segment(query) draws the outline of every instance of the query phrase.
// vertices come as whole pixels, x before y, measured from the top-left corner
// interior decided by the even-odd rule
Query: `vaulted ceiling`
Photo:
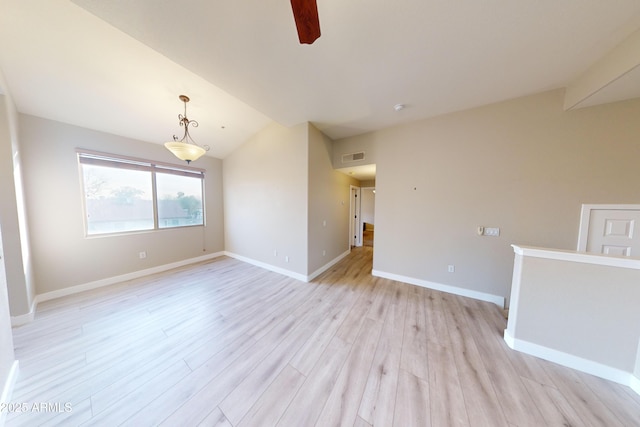
[[[0,4],[0,64],[8,90],[20,112],[161,144],[180,131],[176,117],[183,107],[177,96],[184,93],[190,97],[188,116],[201,124],[192,134],[198,143],[212,145],[211,155],[222,158],[272,120],[287,126],[310,121],[331,138],[342,138],[406,122],[570,85],[640,27],[640,3],[636,0],[557,0],[553,1],[473,0],[317,0],[322,36],[312,45],[299,45],[289,0],[135,0],[3,0]],[[599,94],[602,103],[637,95],[639,80],[629,74],[617,85],[615,97]],[[395,104],[405,104],[404,110],[394,111]]]

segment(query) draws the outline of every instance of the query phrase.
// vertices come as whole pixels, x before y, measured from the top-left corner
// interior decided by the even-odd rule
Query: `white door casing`
[[[580,228],[578,243],[578,251],[620,256],[640,257],[640,205],[582,205]]]
[[[349,247],[358,246],[362,246],[362,230],[360,216],[361,203],[360,202],[361,188],[351,185],[350,188],[350,215],[349,238]]]

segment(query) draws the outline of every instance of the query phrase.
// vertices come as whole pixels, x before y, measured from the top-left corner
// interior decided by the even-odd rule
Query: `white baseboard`
[[[209,260],[225,255],[225,253],[221,251],[197,257],[183,260],[121,275],[98,280],[36,295],[33,302],[30,312],[22,315],[11,317],[11,322],[13,327],[28,323],[33,320],[38,303],[86,291],[123,282],[166,271],[187,265]]]
[[[0,395],[0,404],[5,403],[10,403],[12,396],[13,390],[18,377],[19,371],[19,361],[14,361],[11,368],[8,376],[2,388],[2,392]],[[5,419],[7,412],[5,411],[0,411],[0,426],[4,426]]]
[[[515,350],[515,339],[506,328],[504,331],[503,338],[506,343],[510,348]]]
[[[260,261],[230,252],[225,252],[225,255],[239,260],[265,269],[271,271],[288,276],[301,281],[309,282],[321,274],[340,261],[351,252],[348,250],[332,260],[309,275],[298,273],[285,269]]]
[[[343,253],[326,264],[309,275],[308,275],[306,280],[307,282],[311,281],[326,271],[334,265],[350,254],[350,250],[348,250]]]
[[[640,395],[640,378],[636,377],[637,376],[632,376],[630,382],[629,386],[636,394]]]
[[[103,279],[87,283],[66,288],[37,295],[36,298],[38,303],[85,291],[94,289],[126,281],[131,280],[169,270],[187,265],[212,259],[224,255],[223,251],[210,254],[155,267],[126,274]]]
[[[557,364],[583,372],[630,387],[630,388],[640,395],[640,381],[631,373],[557,350],[526,341],[514,338],[506,329],[504,332],[504,339],[508,346],[513,349]]]
[[[214,253],[159,266],[126,274],[98,280],[79,285],[40,294],[35,297],[29,312],[25,314],[11,317],[11,323],[13,328],[33,321],[38,303],[106,286],[131,280],[195,263],[205,261],[225,255],[299,280],[309,282],[347,256],[350,252],[346,251],[325,265],[308,276],[235,254],[230,252],[222,251]]]
[[[37,297],[34,297],[29,312],[25,314],[16,316],[11,316],[11,326],[14,327],[20,326],[31,322],[34,318],[37,305]]]
[[[263,262],[259,261],[230,252],[225,251],[224,254],[235,259],[263,268],[267,270],[271,271],[288,276],[301,281],[307,281],[307,276],[303,274],[298,273],[288,270]]]
[[[372,275],[419,286],[431,289],[453,294],[493,303],[497,305],[501,308],[505,308],[505,298],[500,296],[490,294],[458,287],[436,283],[420,279],[385,272],[377,270],[373,270]]]

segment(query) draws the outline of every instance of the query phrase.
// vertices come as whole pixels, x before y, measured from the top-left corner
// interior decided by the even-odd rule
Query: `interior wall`
[[[224,159],[223,166],[225,233],[226,250],[234,254],[302,275],[307,275],[308,167],[308,123],[288,128],[273,122]]]
[[[638,345],[636,356],[635,365],[633,373],[636,378],[640,381],[640,340],[639,338]]]
[[[353,137],[336,140],[333,143],[332,155],[334,168],[337,169],[348,167],[352,167],[375,164],[377,163],[377,144],[375,143],[375,132],[371,133],[361,134]],[[341,157],[345,154],[359,153],[360,152],[364,152],[364,159],[355,161],[343,162]]]
[[[5,276],[5,265],[2,241],[2,226],[0,223],[0,395],[4,391],[11,374],[11,372],[14,365],[15,359],[10,316],[7,289],[7,284]],[[4,414],[0,413],[0,423],[1,425]],[[8,403],[1,400],[0,398],[0,403]]]
[[[29,172],[25,174],[25,190],[28,220],[30,226],[33,261],[37,294],[49,292],[218,252],[224,249],[222,197],[222,161],[208,156],[199,159],[194,166],[205,169],[205,201],[206,227],[194,227],[85,238],[82,203],[81,180],[75,148],[83,148],[115,154],[184,165],[161,145],[134,140],[27,115],[19,115],[24,168]],[[139,259],[139,251],[147,251],[146,259]]]
[[[375,224],[375,194],[374,192],[375,188],[367,187],[363,186],[361,192],[361,219],[363,223]]]
[[[22,151],[18,143],[18,124],[17,113],[9,95],[0,95],[0,222],[4,232],[2,236],[6,268],[5,273],[11,315],[16,316],[29,313],[34,297],[34,290],[31,260],[29,246],[22,190],[23,184],[21,169],[22,165]],[[0,74],[0,84],[3,78]]]
[[[309,183],[308,192],[309,198],[308,245],[309,275],[349,250],[349,184],[360,185],[357,180],[334,170],[332,164],[332,141],[312,125],[309,125],[309,152],[308,156],[309,170]]]
[[[522,269],[519,278],[519,301],[514,301],[515,317],[510,318],[509,331],[514,339],[571,355],[628,373],[633,373],[637,360],[638,340],[640,336],[640,313],[636,304],[640,297],[640,270],[598,264],[598,259],[581,262],[553,259],[553,253],[547,258],[536,256],[526,256],[516,255],[522,257]]]
[[[9,96],[0,92],[0,395],[10,391],[10,380],[15,361],[11,324],[11,315],[9,301],[9,280],[12,280],[12,292],[16,300],[15,309],[18,314],[22,314],[21,310],[28,312],[31,303],[31,299],[22,261],[21,242],[18,220],[18,200],[15,195],[14,152],[16,144],[17,135],[15,123],[11,123],[15,118],[15,107]],[[0,91],[5,90],[6,86],[2,73],[0,71]],[[15,261],[15,264],[7,266],[7,260]],[[0,413],[0,425],[6,414]],[[3,400],[9,396],[2,396],[0,403],[8,403]],[[9,247],[6,251],[5,244],[18,246]],[[9,227],[6,233],[2,232]]]
[[[576,249],[581,203],[638,203],[640,196],[640,168],[636,167],[640,154],[640,99],[563,112],[563,90],[557,90],[412,123],[334,142],[334,163],[342,154],[362,150],[375,153],[376,175],[376,250],[374,254],[374,270],[509,297],[513,259],[511,243],[562,249]],[[477,226],[500,227],[500,237],[477,236]],[[455,273],[448,273],[447,265],[455,265]]]

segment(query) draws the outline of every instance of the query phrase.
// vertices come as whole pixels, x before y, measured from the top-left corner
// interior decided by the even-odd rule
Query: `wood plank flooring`
[[[28,404],[28,413],[7,415],[7,426],[63,425],[68,426],[296,426],[400,426],[640,426],[640,397],[625,387],[510,350],[501,338],[506,322],[498,306],[371,276],[372,247],[355,248],[349,256],[311,283],[305,283],[226,257],[40,304],[34,322],[14,329],[16,356],[20,362],[20,375],[11,401]],[[47,403],[52,410],[30,410],[39,403]],[[64,411],[66,402],[72,406],[72,412]]]

